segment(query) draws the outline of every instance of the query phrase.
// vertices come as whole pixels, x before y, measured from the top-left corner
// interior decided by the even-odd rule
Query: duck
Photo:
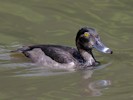
[[[11,52],[19,52],[23,54],[28,58],[34,63],[43,66],[48,66],[52,68],[59,69],[67,69],[65,70],[74,69],[82,69],[96,66],[100,64],[100,62],[96,60],[94,56],[92,51],[93,49],[94,48],[99,51],[103,53],[110,54],[114,53],[113,52],[113,51],[102,43],[99,35],[96,30],[96,29],[89,27],[83,27],[78,30],[75,40],[76,46],[76,48],[72,47],[60,45],[44,44],[34,45],[24,46],[13,51]]]

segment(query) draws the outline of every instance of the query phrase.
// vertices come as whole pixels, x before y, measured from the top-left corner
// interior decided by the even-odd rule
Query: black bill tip
[[[113,54],[113,51],[111,51],[110,54]]]

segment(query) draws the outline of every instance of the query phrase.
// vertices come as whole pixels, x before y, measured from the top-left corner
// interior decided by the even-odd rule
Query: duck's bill
[[[112,54],[113,52],[110,48],[106,47],[100,40],[96,40],[96,43],[94,44],[94,48],[101,52],[105,53]]]

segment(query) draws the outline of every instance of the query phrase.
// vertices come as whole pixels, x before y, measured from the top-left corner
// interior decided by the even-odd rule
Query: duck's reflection
[[[102,95],[102,90],[109,88],[107,87],[111,85],[111,81],[109,80],[97,80],[99,81],[90,82],[88,85],[88,89],[91,90],[91,95],[94,96],[98,96]]]
[[[84,89],[85,95],[87,92],[87,95],[96,96],[101,96],[102,95],[102,91],[105,89],[109,89],[107,88],[111,85],[111,81],[109,80],[101,80],[91,81],[91,77],[92,77],[94,71],[100,69],[104,68],[105,67],[106,67],[112,63],[107,63],[109,64],[106,64],[99,66],[95,69],[91,69],[83,71],[83,76],[82,74],[83,78],[82,76],[83,80],[82,84],[84,85]]]

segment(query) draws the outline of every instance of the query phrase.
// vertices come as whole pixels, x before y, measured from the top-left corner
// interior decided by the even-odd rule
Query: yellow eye
[[[91,35],[87,32],[85,32],[84,35],[85,37],[89,37]]]

